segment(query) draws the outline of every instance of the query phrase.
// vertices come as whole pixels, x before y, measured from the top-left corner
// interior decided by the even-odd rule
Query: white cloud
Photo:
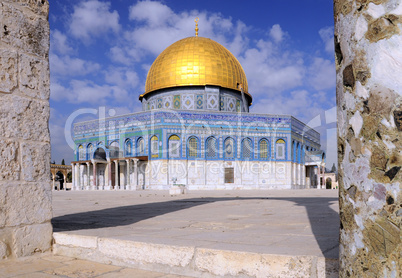
[[[195,35],[195,24],[194,19],[199,16],[199,36],[210,38],[222,44],[237,55],[243,50],[248,41],[244,34],[247,29],[245,25],[240,21],[233,23],[231,18],[224,18],[221,14],[215,13],[200,12],[196,10],[188,12],[175,13],[166,5],[159,2],[147,1],[141,1],[130,7],[130,19],[136,23],[136,27],[130,31],[125,32],[125,37],[129,44],[136,49],[131,55],[136,58],[139,53],[145,55],[149,53],[155,56],[161,53],[167,47],[177,41],[184,38]]]
[[[319,30],[319,34],[321,38],[325,45],[325,51],[330,54],[333,54],[334,52],[334,28],[332,27],[326,27]]]
[[[137,73],[127,68],[121,68],[123,67],[117,68],[113,67],[106,71],[105,74],[105,81],[109,83],[110,84],[112,84],[116,85],[121,88],[136,88],[139,84],[139,79]]]
[[[49,57],[50,63],[50,68],[52,75],[71,76],[80,76],[88,74],[99,70],[101,65],[94,63],[77,58],[72,58],[69,56],[60,56],[51,53]]]
[[[51,48],[51,52],[56,52],[64,55],[73,52],[73,49],[70,45],[69,47],[67,36],[59,31],[60,30],[55,30],[51,32],[51,42],[50,44]]]
[[[246,73],[249,85],[249,92],[256,96],[270,94],[268,95],[278,94],[285,90],[291,89],[303,84],[303,80],[305,72],[305,68],[302,60],[298,53],[290,53],[282,50],[269,41],[260,40],[257,44],[257,48],[249,49],[245,52],[244,56],[239,59]]]
[[[336,71],[334,62],[321,58],[315,57],[313,61],[309,68],[309,81],[311,85],[317,90],[324,90],[334,88],[336,85]]]
[[[322,110],[321,106],[317,105],[317,102],[315,102],[311,93],[305,90],[297,90],[292,92],[288,95],[282,94],[278,94],[274,97],[259,99],[255,103],[251,108],[251,112],[255,113],[274,114],[285,114],[294,116],[299,118],[300,120],[305,121],[320,113]]]
[[[91,37],[97,37],[101,35],[104,35],[110,31],[114,32],[118,32],[120,30],[119,19],[119,15],[117,11],[109,12],[110,6],[110,2],[102,2],[95,0],[83,2],[74,7],[74,12],[71,17],[71,20],[69,28],[70,33],[75,37],[81,39],[88,44],[91,40]]]
[[[270,35],[273,40],[277,43],[280,43],[283,39],[284,35],[284,31],[283,33],[282,29],[279,24],[274,24],[276,25],[273,25],[270,31]]]
[[[149,1],[141,1],[134,5],[129,8],[129,19],[132,20],[145,21],[149,26],[153,27],[157,27],[161,26],[166,25],[166,22],[172,22],[177,21],[176,15],[173,12],[169,7],[159,2]]]

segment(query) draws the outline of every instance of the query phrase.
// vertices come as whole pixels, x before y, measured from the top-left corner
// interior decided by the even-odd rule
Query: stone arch
[[[98,160],[104,160],[106,161],[108,156],[109,156],[108,152],[106,151],[104,147],[98,146],[96,150],[95,150],[93,155],[93,159]]]

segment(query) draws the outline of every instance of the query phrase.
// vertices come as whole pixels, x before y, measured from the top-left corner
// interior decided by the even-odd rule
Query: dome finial
[[[195,32],[197,38],[198,36],[198,30],[199,32],[198,23],[199,19],[197,16],[194,21],[195,21],[196,25]]]

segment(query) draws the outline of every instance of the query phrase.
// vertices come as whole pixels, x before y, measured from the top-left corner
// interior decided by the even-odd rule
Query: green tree
[[[65,165],[65,161],[66,160],[62,159],[61,165]]]

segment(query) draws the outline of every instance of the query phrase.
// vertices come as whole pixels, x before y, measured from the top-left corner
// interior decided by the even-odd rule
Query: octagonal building
[[[219,189],[288,189],[320,187],[323,180],[324,155],[320,148],[320,134],[290,115],[250,114],[248,109],[252,103],[252,96],[249,92],[246,75],[240,63],[231,52],[215,41],[197,35],[177,41],[163,51],[155,60],[148,73],[144,92],[138,97],[142,104],[142,112],[78,123],[74,125],[75,160],[73,163],[73,190],[166,190],[175,186],[185,186],[188,190]]]

